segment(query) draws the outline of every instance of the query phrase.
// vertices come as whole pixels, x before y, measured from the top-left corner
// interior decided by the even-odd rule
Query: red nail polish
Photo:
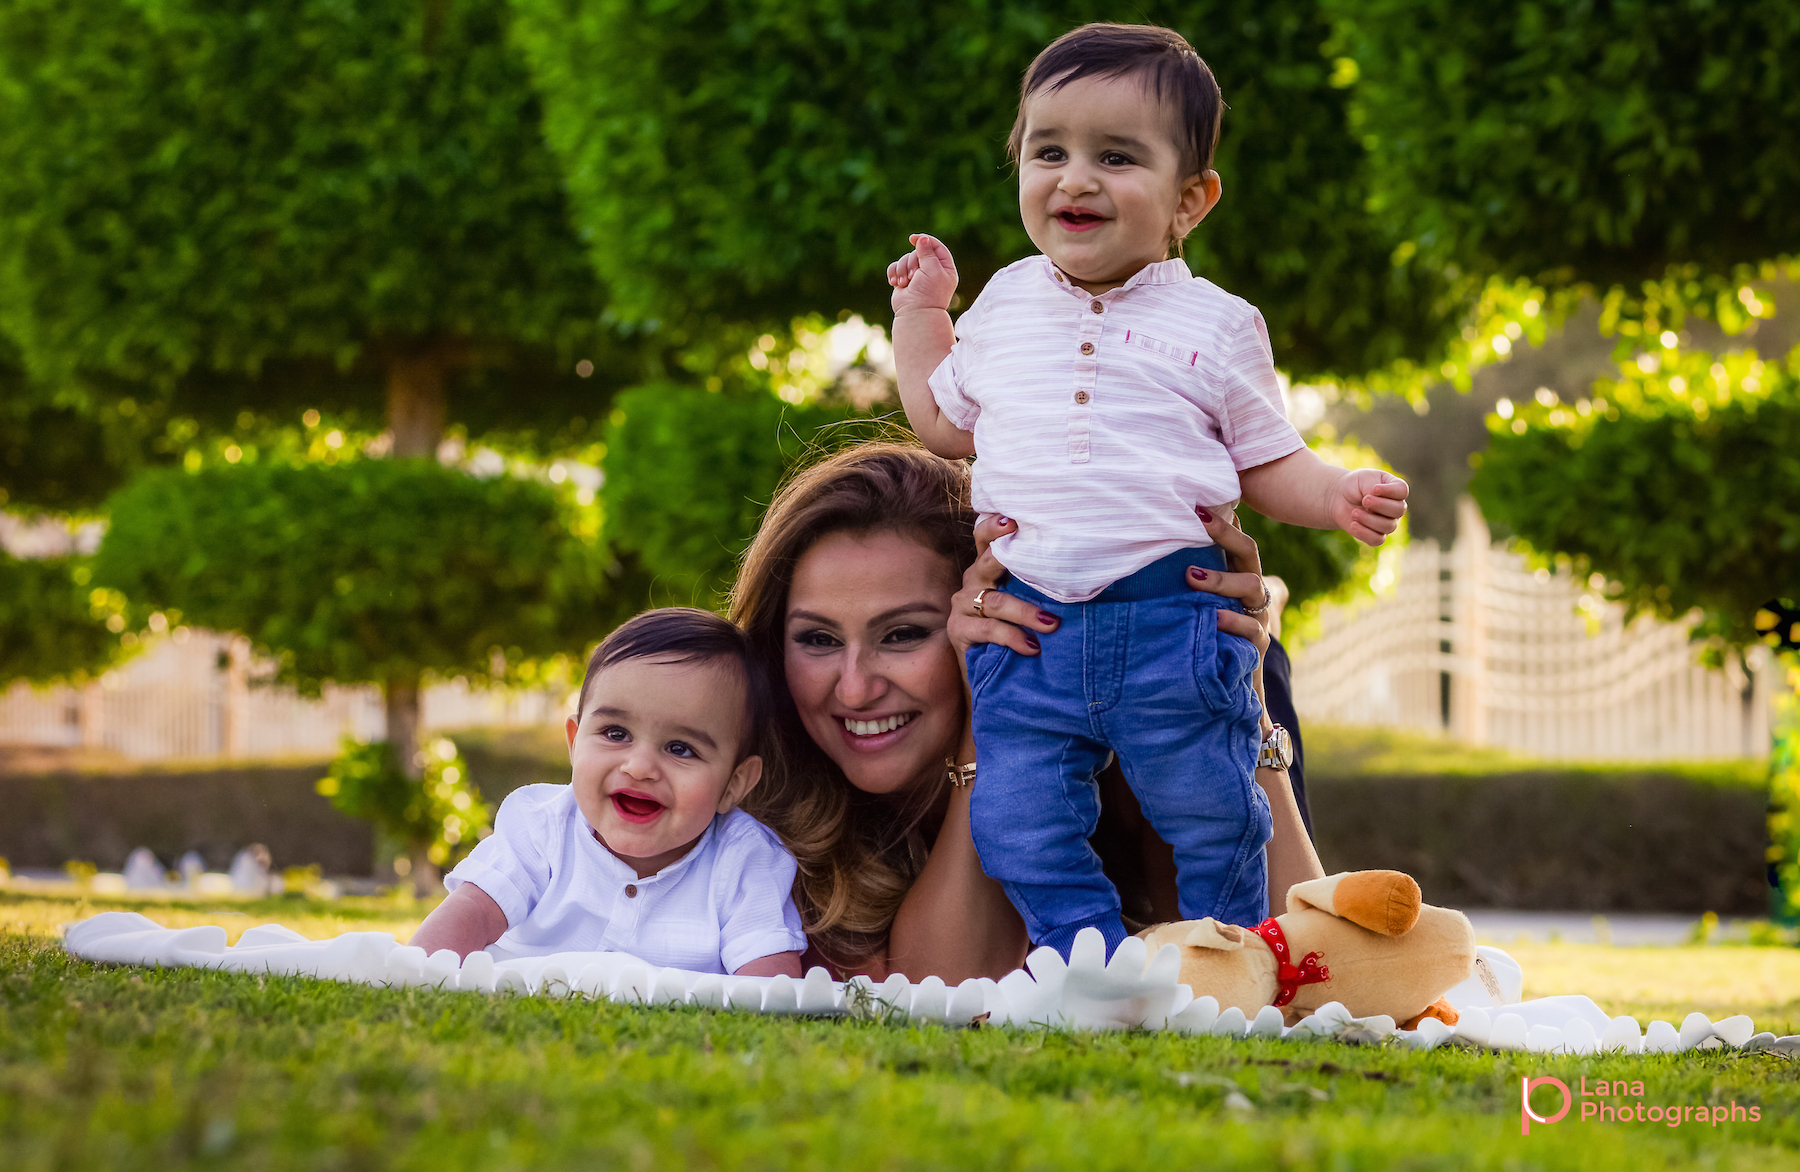
[[[1209,511],[1202,507],[1196,505],[1195,512],[1203,522],[1211,523],[1214,519],[1213,515]]]
[[[1051,625],[1055,625],[1060,622],[1057,616],[1048,612],[1040,610],[1037,614],[1037,617],[1040,622]]]
[[[1206,580],[1208,576],[1208,572],[1204,569],[1199,567],[1190,567],[1191,573],[1199,580]]]
[[[1024,637],[1033,649],[1040,649],[1040,645],[1036,636],[1030,632],[1026,632]]]

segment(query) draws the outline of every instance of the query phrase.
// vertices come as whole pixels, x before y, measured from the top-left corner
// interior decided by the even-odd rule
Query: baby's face
[[[603,669],[589,682],[586,711],[566,724],[576,802],[603,845],[646,876],[681,858],[705,830],[715,814],[731,810],[760,779],[761,758],[739,759],[747,732],[745,683],[733,664],[721,662],[674,663],[652,659],[633,659]]]
[[[1055,90],[1042,88],[1026,99],[1020,166],[1020,207],[1025,228],[1038,248],[1088,292],[1099,293],[1121,286],[1144,266],[1166,259],[1171,238],[1184,238],[1219,199],[1217,174],[1183,176],[1172,111],[1135,76],[1084,79]]]

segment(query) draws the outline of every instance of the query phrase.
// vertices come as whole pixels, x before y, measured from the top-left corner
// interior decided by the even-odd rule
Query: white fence
[[[183,628],[162,639],[156,647],[82,689],[58,688],[35,690],[21,683],[0,695],[0,744],[107,749],[141,760],[332,755],[344,733],[372,739],[385,733],[385,717],[379,693],[372,687],[326,687],[319,698],[300,697],[292,688],[253,683],[247,644],[241,639]],[[426,689],[421,699],[421,723],[426,729],[447,730],[477,726],[556,724],[566,715],[566,696],[560,691],[475,690],[453,681]]]
[[[1569,577],[1530,569],[1521,557],[1493,547],[1478,510],[1466,498],[1459,506],[1458,540],[1450,551],[1422,541],[1407,551],[1394,595],[1360,607],[1328,610],[1319,636],[1294,652],[1295,706],[1304,719],[1439,731],[1462,741],[1559,759],[1656,759],[1760,756],[1769,752],[1773,675],[1765,652],[1752,650],[1750,680],[1734,665],[1722,671],[1703,668],[1688,637],[1693,621],[1673,624],[1644,619],[1626,625],[1620,606],[1602,602]]]

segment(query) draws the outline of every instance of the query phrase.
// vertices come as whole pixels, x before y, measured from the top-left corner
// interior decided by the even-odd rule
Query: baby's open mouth
[[[1084,210],[1066,209],[1055,214],[1056,218],[1068,226],[1081,228],[1090,227],[1103,221],[1104,217],[1096,213]]]
[[[907,724],[915,717],[917,713],[903,713],[879,719],[866,721],[847,718],[840,718],[847,731],[856,736],[873,736],[892,731]]]
[[[645,796],[622,791],[611,795],[611,799],[619,813],[628,820],[638,822],[646,821],[656,816],[664,808],[662,803]]]

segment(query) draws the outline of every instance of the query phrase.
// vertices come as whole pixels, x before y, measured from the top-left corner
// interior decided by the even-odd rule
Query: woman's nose
[[[845,657],[843,670],[839,676],[836,688],[836,697],[841,704],[851,708],[862,708],[880,698],[887,688],[887,682],[877,669],[873,654],[852,649]]]

